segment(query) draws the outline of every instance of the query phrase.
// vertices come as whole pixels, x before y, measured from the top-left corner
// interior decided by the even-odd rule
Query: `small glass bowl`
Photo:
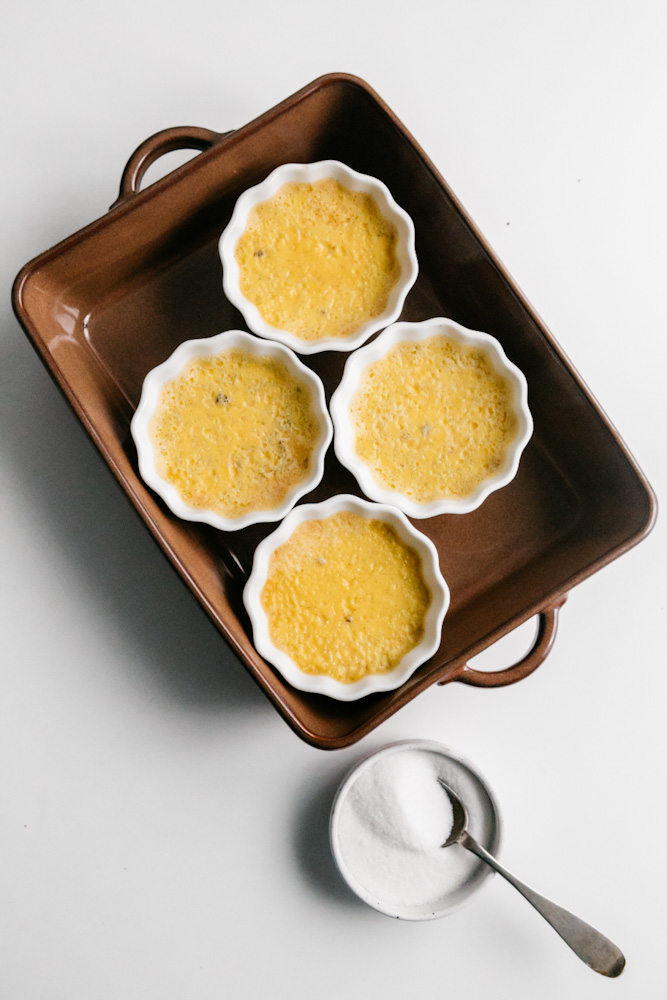
[[[342,701],[352,701],[374,693],[393,690],[401,686],[439,647],[443,622],[450,600],[449,589],[440,572],[437,552],[431,540],[414,528],[397,508],[375,504],[351,495],[338,495],[318,504],[303,504],[292,510],[275,531],[259,543],[255,551],[252,571],[244,590],[243,601],[251,621],[255,648],[269,662],[278,669],[288,683],[299,690],[321,694]],[[407,652],[391,672],[370,675],[352,683],[345,683],[325,675],[308,674],[302,671],[289,655],[275,646],[269,635],[268,620],[260,597],[268,576],[269,562],[272,553],[289,538],[300,524],[312,520],[322,520],[338,513],[348,511],[369,519],[384,521],[392,526],[399,538],[417,552],[420,557],[424,579],[431,593],[431,603],[425,615],[423,639]]]
[[[489,334],[470,330],[447,318],[434,318],[417,323],[397,323],[383,331],[377,339],[351,356],[346,362],[342,380],[330,400],[330,410],[335,430],[334,447],[337,458],[355,477],[365,495],[378,502],[396,506],[411,518],[422,519],[448,513],[463,514],[475,510],[494,491],[506,486],[516,475],[521,455],[532,434],[533,424],[527,401],[527,384],[524,375],[507,357],[500,343]],[[397,490],[384,489],[375,479],[370,468],[358,455],[355,449],[356,432],[350,417],[350,408],[364,372],[369,365],[381,359],[398,343],[422,341],[438,335],[444,335],[459,344],[483,350],[496,370],[508,380],[512,391],[512,402],[517,421],[516,433],[507,450],[503,463],[495,474],[481,481],[472,493],[462,498],[443,498],[427,503],[419,503]]]
[[[131,423],[131,432],[137,449],[140,474],[144,480],[164,501],[172,512],[184,520],[206,523],[223,531],[235,531],[255,523],[279,521],[300,499],[321,481],[324,470],[324,458],[332,437],[332,425],[327,411],[324,390],[321,380],[288,349],[282,345],[261,340],[245,332],[232,330],[224,332],[212,337],[186,341],[179,346],[166,361],[150,371],[144,381],[140,401]],[[310,389],[313,412],[319,424],[320,432],[312,457],[308,476],[292,488],[281,505],[275,508],[252,511],[235,518],[228,518],[208,509],[194,509],[186,504],[174,486],[159,475],[156,467],[154,449],[148,427],[158,405],[162,387],[181,373],[187,364],[195,358],[214,356],[231,348],[237,348],[254,355],[276,359],[284,364],[288,371]]]
[[[327,351],[350,351],[356,349],[374,333],[394,322],[400,314],[408,292],[416,280],[418,272],[413,222],[406,212],[397,204],[385,184],[372,176],[359,173],[336,160],[326,160],[307,164],[289,163],[276,168],[262,183],[246,190],[237,200],[232,216],[219,241],[219,251],[223,268],[223,286],[226,297],[242,314],[250,330],[263,337],[280,342],[300,354],[309,354]],[[380,315],[361,324],[352,335],[342,338],[327,337],[314,341],[307,341],[286,330],[273,327],[262,318],[257,307],[244,296],[240,289],[240,270],[235,256],[236,246],[246,227],[249,214],[254,207],[274,196],[282,186],[288,183],[312,183],[324,179],[333,179],[353,191],[361,191],[372,196],[383,215],[393,223],[397,231],[396,255],[401,269],[400,275],[390,292],[386,308]]]

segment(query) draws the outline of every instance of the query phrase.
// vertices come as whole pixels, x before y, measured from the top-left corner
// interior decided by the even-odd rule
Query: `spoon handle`
[[[556,931],[581,960],[597,972],[608,977],[616,977],[622,972],[625,965],[625,959],[620,949],[601,933],[579,918],[536,892],[517,878],[479,844],[465,831],[458,840],[460,844],[490,866],[514,886],[532,905]]]

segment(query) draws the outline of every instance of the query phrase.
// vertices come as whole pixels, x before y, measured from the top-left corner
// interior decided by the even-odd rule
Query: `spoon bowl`
[[[468,821],[468,814],[466,808],[463,803],[442,778],[438,777],[438,782],[446,792],[450,800],[453,814],[453,821],[451,830],[446,840],[440,847],[445,848],[455,843],[459,842],[459,837],[466,832]]]

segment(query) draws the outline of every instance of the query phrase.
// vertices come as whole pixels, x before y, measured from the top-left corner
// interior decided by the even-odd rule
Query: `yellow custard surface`
[[[399,538],[392,526],[378,519],[370,519],[351,512],[342,512],[321,520],[310,520],[299,525],[287,541],[272,553],[261,599],[268,621],[270,639],[276,647],[287,653],[300,669],[308,674],[326,675],[346,684],[370,675],[388,673],[423,637],[425,616],[431,602],[431,593],[424,580],[419,555]]]
[[[178,377],[165,384],[149,427],[158,474],[175,487],[183,501],[194,509],[207,509],[229,518],[280,506],[291,490],[309,474],[312,454],[320,434],[320,426],[314,411],[310,387],[292,374],[282,362],[232,347],[214,356],[193,359]]]
[[[287,183],[270,199],[254,207],[249,215],[246,229],[238,241],[235,254],[240,272],[240,289],[243,295],[257,307],[262,318],[273,327],[288,331],[305,341],[348,337],[367,321],[381,314],[385,310],[390,292],[401,272],[396,256],[396,228],[381,212],[372,196],[351,190],[333,179],[324,179],[313,183]]]
[[[436,335],[422,341],[397,343],[385,356],[366,367],[351,405],[350,414],[355,432],[355,451],[370,469],[375,480],[382,488],[398,492],[419,503],[429,503],[439,499],[467,497],[501,466],[518,428],[510,384],[493,366],[487,354],[479,348],[462,345],[445,335]]]

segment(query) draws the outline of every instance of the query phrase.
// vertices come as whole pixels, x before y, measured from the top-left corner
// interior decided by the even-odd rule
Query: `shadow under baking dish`
[[[24,267],[14,286],[14,309],[28,336],[160,546],[267,696],[302,739],[330,750],[354,743],[431,684],[461,677],[465,660],[564,595],[573,586],[636,543],[651,529],[655,509],[652,491],[616,433],[550,335],[482,239],[442,178],[395,116],[363,81],[335,73],[316,81],[238,132],[209,141],[210,148],[140,194],[128,194],[105,216]],[[261,524],[229,534],[176,519],[140,479],[129,427],[144,377],[184,340],[211,336],[229,328],[245,328],[241,316],[223,296],[217,242],[239,195],[283,162],[334,158],[382,179],[415,222],[420,273],[400,318],[415,321],[442,315],[494,336],[526,376],[535,429],[514,480],[470,514],[420,520],[418,528],[434,541],[452,598],[439,650],[400,689],[347,704],[293,689],[256,653],[241,597],[257,542],[273,528]],[[360,493],[352,476],[338,464],[330,448],[321,485],[303,500],[314,502],[339,493]],[[305,359],[322,379],[329,397],[339,380],[347,355],[326,353]]]

